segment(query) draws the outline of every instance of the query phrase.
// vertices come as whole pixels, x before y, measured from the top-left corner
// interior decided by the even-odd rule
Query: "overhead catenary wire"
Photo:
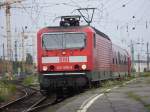
[[[35,23],[36,27],[38,25],[33,18],[31,14],[30,16],[30,14],[27,9],[26,9],[22,3],[20,3],[20,4],[24,10],[28,15],[30,18],[30,19],[34,25]]]
[[[47,8],[59,5],[65,5],[70,7],[74,7],[78,6],[79,7],[82,1],[78,0],[78,1],[73,0],[75,1],[71,0],[67,0],[67,1],[59,3],[57,2],[46,2],[48,1],[43,2],[39,2],[35,3],[38,4],[38,7],[45,8]],[[102,3],[104,4],[103,13],[106,13],[105,9],[106,7],[108,11],[109,8],[114,10],[115,11],[116,11],[118,7],[117,5],[121,6],[119,7],[122,8],[122,4],[126,4],[130,5],[129,4],[128,2],[132,3],[132,1],[126,0],[127,1],[123,0],[119,1],[113,0],[114,1],[108,0],[100,0],[102,1],[97,0],[98,1],[97,2]],[[126,22],[125,20],[125,25],[123,26],[126,26],[126,23],[130,24],[132,24],[133,20],[131,19],[130,18],[131,22],[129,21],[131,23],[128,23],[128,21]],[[38,12],[38,15],[42,14],[40,15],[42,16],[44,12],[45,14],[45,9],[43,12]],[[90,3],[91,2],[93,1],[91,0],[83,0],[84,3],[86,1]],[[101,20],[103,23],[103,19],[107,19],[106,18],[104,15],[102,18],[101,16]],[[24,8],[31,8],[33,8],[29,6],[25,6],[24,4]],[[32,10],[32,12],[34,12],[35,14],[36,10]],[[32,16],[33,20],[31,21],[35,21],[35,17],[33,18]],[[109,25],[109,17],[108,19],[108,23]],[[33,0],[33,4],[35,1],[36,0]],[[114,23],[116,22],[111,21]],[[107,22],[107,21],[105,22],[106,24]],[[94,1],[96,2],[96,0],[95,0]],[[30,5],[32,4],[27,4]],[[28,9],[30,10],[32,9]],[[29,11],[27,11],[29,12],[31,11]],[[30,15],[32,15],[31,13]],[[96,19],[95,21],[97,21]],[[137,24],[136,22],[135,24]],[[37,17],[38,19],[38,16]]]

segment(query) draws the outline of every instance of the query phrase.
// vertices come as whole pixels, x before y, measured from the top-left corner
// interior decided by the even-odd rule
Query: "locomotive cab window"
[[[79,33],[73,32],[75,33],[70,33],[66,32],[68,33],[51,33],[43,34],[42,39],[42,48],[47,50],[58,49],[71,49],[69,48],[73,49],[77,48],[78,49],[84,48],[86,45],[86,37],[84,33]]]
[[[57,49],[62,48],[62,35],[60,34],[44,34],[42,37],[42,48],[47,50],[52,49]]]
[[[83,33],[66,33],[64,34],[63,43],[63,47],[66,48],[84,48],[86,45],[86,41],[85,34]]]

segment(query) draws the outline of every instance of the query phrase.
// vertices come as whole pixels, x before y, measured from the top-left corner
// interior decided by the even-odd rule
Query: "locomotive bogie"
[[[40,75],[40,83],[41,89],[42,91],[46,91],[47,92],[46,94],[57,93],[58,88],[61,89],[67,89],[74,88],[85,87],[87,85],[88,81],[87,79],[88,79],[85,74],[86,73],[57,73],[59,74],[53,73],[55,74],[44,74]]]

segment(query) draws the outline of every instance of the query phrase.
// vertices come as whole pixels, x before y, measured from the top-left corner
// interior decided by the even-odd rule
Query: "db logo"
[[[69,62],[69,57],[59,57],[59,62]]]

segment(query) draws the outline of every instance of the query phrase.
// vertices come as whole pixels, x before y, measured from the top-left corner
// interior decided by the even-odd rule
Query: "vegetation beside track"
[[[150,72],[143,72],[142,74],[141,72],[141,77],[150,77]]]
[[[124,83],[131,80],[135,78],[136,77],[126,77],[126,78],[115,80],[109,80],[102,83],[102,87],[105,88],[110,88],[118,85],[119,86],[123,86]]]
[[[138,77],[138,75],[134,75],[136,74],[129,76],[131,77],[122,78],[124,79],[112,80],[105,81],[102,83],[102,87],[106,88],[110,88],[117,85],[119,86],[123,86],[124,83],[133,79],[136,77]],[[139,77],[150,77],[150,72],[144,72],[142,73],[141,73]],[[150,84],[150,80],[147,80],[147,83]],[[137,72],[137,74],[138,74],[138,73]]]
[[[38,76],[36,75],[31,75],[27,76],[23,81],[23,84],[27,86],[33,86],[38,84]]]
[[[9,83],[7,82],[9,81],[7,76],[5,76],[1,78],[0,83],[0,102],[4,102],[10,99],[11,97],[12,99],[12,97],[16,92],[17,88],[15,84]],[[23,82],[23,85],[28,86],[37,86],[38,82],[38,76],[36,75],[29,75],[23,80],[22,84]],[[16,80],[18,80],[14,78],[16,77],[12,78]]]
[[[114,80],[104,81],[106,82],[102,83],[102,87],[108,89],[106,88],[111,88],[115,86],[120,86],[120,87],[124,86],[124,83],[131,80],[135,78],[140,78],[140,77],[146,82],[140,81],[137,82],[137,81],[134,83],[143,83],[150,84],[150,72],[145,72],[141,73],[139,76],[137,72],[137,75],[130,75],[133,77],[128,77],[124,79],[120,80]],[[148,96],[141,96],[137,95],[134,91],[130,91],[126,93],[128,97],[132,99],[141,103],[148,111],[149,112],[150,112],[150,104],[143,100],[143,98],[149,97],[148,98],[150,97]],[[109,91],[107,91],[104,93],[109,93]]]
[[[16,86],[12,84],[8,83],[7,83],[4,81],[0,81],[0,102],[2,102],[8,100],[16,91]]]

